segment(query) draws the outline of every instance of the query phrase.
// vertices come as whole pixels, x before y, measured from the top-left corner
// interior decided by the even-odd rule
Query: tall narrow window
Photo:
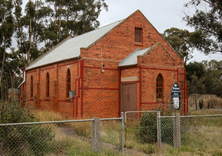
[[[30,89],[30,96],[32,99],[33,95],[33,76],[31,76],[31,80]]]
[[[68,69],[67,72],[67,87],[66,91],[67,89],[66,96],[69,97],[69,92],[71,89],[71,76],[70,69]]]
[[[135,42],[143,43],[142,42],[142,28],[139,28],[135,27]]]
[[[156,98],[159,99],[163,99],[163,77],[160,73],[157,77],[156,82]]]
[[[46,97],[49,97],[50,84],[49,81],[49,73],[47,73],[46,78]]]

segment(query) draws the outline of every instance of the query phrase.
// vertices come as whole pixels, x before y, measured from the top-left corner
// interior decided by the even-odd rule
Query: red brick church
[[[188,112],[186,81],[186,74],[183,60],[172,48],[140,11],[137,10],[127,18],[89,32],[73,38],[69,37],[41,56],[25,68],[23,82],[21,86],[22,93],[21,100],[21,104],[33,104],[37,109],[50,110],[56,111],[69,118],[94,117],[118,117],[122,111],[154,110],[158,107],[159,102],[165,105],[170,105],[170,95],[173,84],[177,82],[181,90],[181,98],[182,104],[181,109],[184,113]],[[71,90],[75,94],[72,99],[68,94]]]

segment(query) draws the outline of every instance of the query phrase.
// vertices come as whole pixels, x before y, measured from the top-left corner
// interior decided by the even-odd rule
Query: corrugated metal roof
[[[102,27],[97,29],[81,35],[73,38],[69,38],[59,45],[52,50],[47,52],[48,53],[43,54],[43,56],[40,56],[40,58],[29,65],[26,69],[27,70],[44,65],[57,62],[64,60],[65,60],[78,57],[80,56],[80,48],[87,48],[98,41],[100,39],[106,34],[110,32],[113,28],[120,24],[123,20],[121,20],[116,22]]]
[[[122,61],[121,62],[119,65],[119,67],[125,66],[136,65],[138,63],[137,60],[137,56],[143,55],[145,53],[150,49],[152,48],[150,46],[149,48],[141,49],[137,48],[139,49],[137,49],[128,56]]]

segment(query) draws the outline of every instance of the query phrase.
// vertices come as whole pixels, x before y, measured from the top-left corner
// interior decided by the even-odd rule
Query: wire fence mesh
[[[123,140],[122,139],[123,133],[121,129],[122,120],[110,120],[102,119],[100,123],[100,135],[101,145],[101,149],[104,149],[112,151],[122,151],[122,144]]]
[[[114,121],[104,120],[100,122],[100,118],[95,125],[95,119],[90,119],[86,120],[74,120],[70,121],[48,122],[19,123],[13,124],[0,124],[0,155],[10,156],[13,155],[78,155],[93,155],[93,153],[98,153],[101,155],[121,155],[120,146],[121,125],[121,121],[117,119]]]
[[[133,150],[136,150],[147,154],[151,154],[155,153],[158,149],[157,148],[157,111],[138,111],[132,112],[134,111],[130,111],[125,113],[125,144],[126,152],[130,153],[132,149]]]
[[[201,153],[204,155],[211,155],[209,154],[220,155],[222,152],[222,144],[221,140],[222,136],[222,115],[210,115],[188,116],[179,116],[179,113],[168,116],[160,116],[160,112],[154,112],[143,111],[139,112],[128,112],[125,114],[125,118],[111,118],[101,119],[97,118],[81,120],[67,120],[63,121],[41,122],[20,123],[0,124],[0,155],[10,156],[13,155],[81,155],[122,155],[124,150],[125,155],[136,155],[155,154],[159,152],[159,147],[163,150],[169,148],[181,148],[184,150],[189,150]],[[125,121],[125,129],[123,129],[123,121]]]
[[[172,145],[173,145],[173,123],[175,119],[175,117],[162,118],[161,116],[160,123],[160,129],[161,143]]]
[[[159,119],[161,127],[160,128],[161,134],[160,132],[161,149],[165,150],[168,148],[174,147],[174,148],[178,149],[182,148],[183,150],[192,151],[201,155],[221,155],[222,153],[222,144],[221,140],[222,134],[222,115],[218,114],[219,115],[207,115],[185,116],[179,116],[179,113],[175,114],[177,115],[173,114],[173,116],[160,116]]]
[[[222,153],[222,144],[221,140],[222,136],[222,115],[205,115],[201,116],[181,116],[181,145],[191,150],[195,150],[198,152],[203,152],[203,155],[209,154],[216,155],[221,155]]]

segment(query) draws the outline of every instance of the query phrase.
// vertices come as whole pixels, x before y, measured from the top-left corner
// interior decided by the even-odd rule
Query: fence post
[[[157,114],[157,141],[158,139],[159,150],[161,150],[161,124],[160,115],[160,111],[158,111]]]
[[[121,146],[122,154],[124,154],[124,112],[121,112]]]
[[[92,152],[99,153],[100,151],[100,118],[93,118],[92,125]]]
[[[176,114],[174,113],[172,113],[172,116],[175,116],[172,118],[173,128],[173,143],[175,149],[177,147],[176,142]],[[175,118],[174,119],[174,117],[175,117]]]
[[[177,147],[178,149],[181,148],[181,140],[180,127],[180,113],[176,113],[176,130],[177,136],[176,134],[177,138]]]
[[[177,149],[181,148],[181,142],[180,127],[180,113],[173,113],[172,115],[177,117],[175,118],[173,118],[173,138],[174,148],[178,148]]]

